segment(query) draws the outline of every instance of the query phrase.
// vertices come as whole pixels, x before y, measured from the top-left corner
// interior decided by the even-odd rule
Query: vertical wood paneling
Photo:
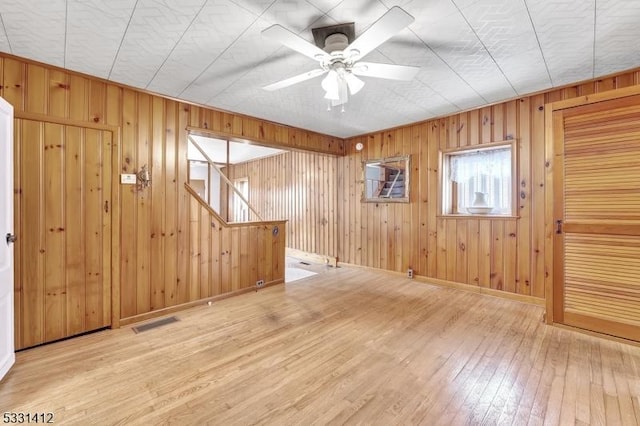
[[[66,118],[68,115],[69,75],[63,72],[56,70],[49,70],[48,74],[49,78],[48,102],[47,111],[48,115],[56,117]]]
[[[176,298],[177,303],[185,303],[190,301],[188,288],[190,284],[188,281],[187,270],[188,262],[182,259],[188,259],[189,249],[189,241],[188,212],[189,198],[186,192],[184,184],[187,180],[188,167],[187,162],[187,142],[185,129],[189,121],[188,110],[184,106],[178,105],[176,107],[175,121],[172,128],[174,140],[176,144],[176,175],[178,204],[177,207],[177,253],[175,256],[177,263],[177,276],[176,283],[177,287]]]
[[[545,153],[544,127],[545,103],[639,83],[637,73],[631,72],[612,77],[489,106],[388,131],[382,131],[346,140],[346,159],[339,162],[338,180],[341,191],[338,222],[341,227],[338,251],[340,260],[349,263],[392,270],[404,270],[407,247],[412,252],[408,255],[418,275],[496,289],[538,298],[545,297],[545,277],[549,272],[549,257],[545,258],[545,177],[548,172],[548,160]],[[515,218],[444,217],[440,215],[439,198],[439,150],[455,147],[471,146],[512,139],[517,141],[517,174],[513,194],[517,198]],[[361,167],[359,160],[385,157],[389,152],[412,156],[411,203],[392,206],[363,204],[357,195],[347,189],[360,179]],[[361,231],[359,242],[353,240],[351,226]],[[365,141],[363,152],[357,153],[353,147],[359,141]],[[354,210],[360,211],[359,224],[351,218]],[[391,252],[402,259],[399,263],[390,259]],[[362,247],[362,256],[355,255],[359,243]],[[404,143],[410,130],[412,135],[410,144]],[[402,139],[402,144],[392,143],[394,137]],[[386,253],[380,254],[381,247]]]
[[[4,58],[2,63],[3,67],[3,73],[2,71],[3,81],[2,87],[3,98],[13,106],[15,111],[21,111],[25,110],[25,93],[27,65],[20,61],[10,58]]]
[[[161,98],[155,97],[152,100],[152,117],[151,126],[152,130],[151,149],[152,162],[151,167],[151,177],[152,181],[151,196],[150,251],[150,265],[155,265],[150,271],[150,310],[162,309],[165,305],[165,279],[164,246],[166,237],[165,226],[166,193],[165,184],[165,149],[166,141],[163,126],[166,118],[164,104]]]
[[[165,189],[165,200],[164,204],[165,212],[164,231],[165,235],[164,246],[164,286],[165,290],[164,299],[164,306],[172,306],[178,303],[176,298],[177,292],[177,207],[178,201],[176,175],[177,154],[176,149],[177,145],[175,137],[175,127],[177,111],[177,104],[174,102],[165,102],[165,127],[164,161],[165,179],[164,183]]]
[[[22,274],[23,270],[20,255],[14,257],[14,325],[15,347],[22,347],[22,332],[23,328],[22,309],[23,303],[22,280]],[[22,228],[23,219],[21,213],[21,208],[23,196],[22,173],[22,153],[23,147],[19,144],[14,144],[14,203],[13,207],[14,219],[14,230],[19,232]],[[20,121],[14,119],[14,139],[18,140],[22,140],[22,125]],[[23,250],[23,241],[19,237],[14,246],[14,253],[21,253]]]
[[[490,250],[491,254],[490,269],[490,285],[492,289],[503,290],[505,289],[504,284],[504,272],[503,268],[504,264],[504,221],[496,221],[491,224],[491,245]]]
[[[544,266],[545,252],[544,248],[545,240],[545,209],[544,202],[546,190],[545,186],[546,162],[550,160],[546,158],[544,148],[544,95],[538,95],[531,98],[531,138],[530,142],[531,150],[531,180],[532,184],[531,203],[531,240],[530,244],[531,250],[530,270],[531,296],[544,297],[545,264]]]
[[[185,128],[189,125],[217,130],[231,137],[249,136],[257,142],[286,148],[293,142],[312,151],[340,154],[344,151],[343,140],[229,113],[196,107],[133,90],[90,77],[0,54],[0,94],[13,105],[17,114],[30,113],[53,119],[119,127],[112,144],[105,135],[95,136],[96,150],[102,149],[102,161],[113,152],[113,177],[110,168],[97,177],[88,172],[78,175],[76,164],[67,176],[56,182],[45,181],[51,170],[80,161],[86,154],[87,134],[72,130],[63,133],[56,145],[69,146],[69,150],[56,146],[44,156],[44,127],[31,123],[18,126],[15,134],[33,141],[23,152],[16,146],[16,185],[40,195],[22,206],[35,212],[45,205],[48,184],[57,192],[68,191],[68,198],[56,207],[65,215],[17,217],[16,222],[42,239],[23,246],[28,259],[19,259],[20,267],[16,268],[16,311],[28,317],[16,335],[20,348],[43,342],[45,334],[56,336],[62,332],[45,323],[46,315],[61,317],[66,315],[65,332],[73,333],[89,323],[102,325],[110,314],[109,294],[82,294],[75,288],[66,291],[51,287],[45,300],[45,286],[68,286],[81,277],[113,276],[118,294],[117,319],[129,318],[211,295],[230,291],[231,271],[228,267],[232,248],[228,231],[212,226],[198,228],[211,231],[199,236],[198,292],[189,278],[196,277],[188,268],[191,245],[188,195],[183,186],[187,176]],[[278,190],[270,204],[281,217],[288,209],[302,221],[310,205],[316,209],[315,218],[304,227],[295,230],[300,242],[311,230],[318,229],[318,235],[308,239],[307,251],[318,250],[335,255],[338,245],[335,228],[338,205],[335,178],[337,171],[336,158],[329,156],[315,162],[314,154],[298,153],[309,157],[300,162],[300,170],[312,160],[318,169],[310,177],[319,184],[312,199],[303,182],[296,189],[307,196],[302,206],[286,202],[291,193]],[[113,218],[117,239],[105,238],[93,241],[62,225],[48,231],[61,221],[79,223],[80,219],[70,207],[76,205],[93,206],[101,212],[110,196],[118,216]],[[249,281],[261,274],[275,275],[265,264],[274,261],[283,272],[283,261],[276,258],[285,248],[284,240],[273,246],[271,236],[264,235],[264,253],[248,242],[258,235],[251,231],[246,236],[246,261],[262,265],[265,271],[250,267],[246,273]],[[145,163],[149,167],[152,183],[150,188],[143,189],[119,184],[119,173],[136,173]],[[90,255],[103,253],[106,246],[116,257],[113,269],[106,263],[94,263]],[[274,185],[286,184],[288,180],[280,165],[273,163]],[[102,306],[89,313],[79,303],[82,297],[93,297]],[[21,281],[26,279],[40,284],[41,288],[22,292]],[[64,276],[54,277],[55,265],[64,265]],[[71,251],[84,246],[86,253],[71,256]],[[49,250],[56,252],[46,264],[42,259]],[[102,233],[112,229],[103,224]],[[24,319],[17,313],[17,325]],[[46,281],[45,272],[54,278]],[[81,227],[96,226],[82,222]]]
[[[26,87],[29,87],[26,91],[26,103],[25,110],[29,112],[42,114],[46,114],[48,100],[47,79],[47,69],[41,66],[32,65],[27,68],[27,74]]]
[[[427,231],[426,236],[428,240],[426,276],[435,277],[437,273],[437,261],[439,254],[437,248],[438,234],[436,217],[437,217],[439,203],[437,199],[438,193],[438,177],[439,163],[438,156],[439,134],[436,122],[431,122],[426,125],[426,147],[422,147],[428,152],[426,156],[421,156],[423,162],[426,158],[426,165],[421,164],[421,168],[426,168],[427,172],[426,176],[427,200],[426,211],[427,209]]]
[[[65,336],[66,311],[65,290],[65,270],[64,266],[65,246],[65,229],[64,204],[60,202],[64,197],[64,144],[63,126],[56,124],[45,123],[44,128],[44,166],[43,170],[44,180],[44,208],[41,212],[44,217],[45,239],[43,248],[45,253],[44,272],[45,315],[44,322],[44,341],[52,341]]]
[[[16,347],[23,348],[93,330],[109,325],[111,320],[111,214],[103,209],[104,202],[111,197],[111,142],[105,135],[111,132],[45,122],[17,119],[16,124],[16,140],[20,175],[17,201],[18,231],[21,241],[16,256],[20,274],[16,275],[18,294],[16,312],[18,317]]]
[[[121,219],[121,235],[126,239],[126,243],[121,245],[121,268],[121,316],[124,318],[135,315],[137,311],[137,237],[136,221],[137,215],[137,190],[135,186],[124,186],[121,193],[121,209],[123,213]],[[134,92],[130,90],[123,90],[122,117],[122,162],[122,173],[133,173],[137,172],[136,161],[136,135],[135,128],[137,99]]]
[[[190,245],[189,252],[188,278],[187,282],[189,283],[188,291],[189,295],[200,299],[200,272],[199,268],[200,264],[200,228],[199,226],[201,222],[200,217],[200,205],[195,197],[190,197],[188,206],[189,222],[189,241]]]
[[[468,223],[468,230],[467,235],[468,239],[467,250],[467,258],[468,262],[467,269],[468,280],[467,283],[473,285],[479,286],[479,259],[480,261],[479,238],[480,232],[478,220],[470,220]]]
[[[200,297],[203,298],[210,297],[211,295],[212,280],[210,278],[212,257],[210,251],[212,237],[211,234],[211,224],[208,220],[208,214],[204,208],[200,208],[199,227],[199,242],[200,246],[199,269]]]
[[[113,185],[118,239],[110,244],[117,257],[113,272],[119,287],[120,319],[189,301],[194,297],[188,289],[190,244],[189,203],[183,184],[186,180],[186,126],[193,125],[216,130],[228,136],[250,137],[268,145],[298,147],[333,154],[349,153],[344,159],[297,152],[286,165],[292,173],[284,174],[281,167],[273,163],[268,174],[252,173],[253,181],[269,177],[277,187],[290,185],[288,191],[273,191],[268,208],[291,221],[285,232],[288,246],[335,256],[346,262],[403,271],[409,262],[419,275],[431,277],[445,276],[453,271],[454,280],[462,279],[466,267],[467,282],[496,286],[488,266],[497,266],[492,249],[501,250],[501,272],[505,290],[544,298],[545,258],[544,177],[547,171],[544,147],[544,103],[551,101],[638,83],[637,73],[629,73],[475,110],[390,131],[358,137],[366,147],[361,153],[352,148],[355,139],[346,141],[233,114],[186,105],[52,67],[34,64],[1,54],[2,95],[17,111],[121,127],[114,145],[116,173],[133,173],[146,163],[152,171],[152,187],[139,192],[130,186]],[[467,243],[464,253],[456,243],[455,256],[445,247],[450,238],[445,221],[438,219],[438,147],[476,145],[510,137],[517,139],[519,148],[518,219],[503,221],[501,247],[491,240],[497,220],[456,219],[455,242],[459,242],[466,226]],[[361,204],[361,161],[395,153],[412,154],[412,193],[409,205]],[[232,239],[230,230],[211,227],[211,272],[209,276],[211,291],[229,291]],[[25,248],[33,253],[29,261],[21,260],[19,275],[44,283],[45,265],[37,262],[46,244],[45,218],[23,217],[21,226],[38,230],[42,242]],[[17,183],[43,195],[38,202],[45,203],[44,157],[25,159]],[[15,300],[25,309],[38,310],[40,317],[21,327],[29,331],[18,339],[34,342],[44,334],[44,300],[26,292]],[[284,248],[284,241],[275,244],[265,235],[266,255],[272,262]],[[44,130],[25,124],[18,132],[31,133],[42,145]],[[70,264],[68,274],[78,274],[64,254],[64,265]],[[478,233],[476,254],[471,236]],[[66,241],[78,239],[66,230]],[[199,279],[206,275],[199,264]],[[68,152],[64,152],[63,161],[70,161]],[[73,303],[67,293],[65,304]],[[208,287],[200,283],[199,293]],[[447,261],[455,258],[452,268]]]
[[[517,249],[516,291],[521,294],[531,294],[531,221],[531,201],[533,193],[533,188],[531,174],[531,99],[523,98],[518,103],[518,128],[520,136],[518,143],[519,158],[518,167],[519,174],[516,193],[518,197],[517,207],[520,218],[517,223]],[[537,297],[542,297],[538,292]]]
[[[291,151],[281,154],[245,163],[230,166],[229,179],[248,178],[249,192],[249,201],[265,220],[288,220],[286,246],[298,250],[328,256],[337,256],[338,234],[336,203],[338,198],[337,181],[338,158],[328,155],[297,151]],[[353,232],[353,226],[346,227]]]
[[[457,223],[457,236],[456,240],[457,248],[456,246],[457,255],[456,253],[455,274],[454,281],[461,283],[468,283],[468,253],[467,249],[468,241],[469,221],[465,220],[459,220]]]
[[[89,121],[88,118],[89,115],[88,110],[89,82],[87,78],[75,74],[71,74],[69,80],[69,96],[70,98],[68,107],[70,119],[81,121]]]
[[[21,129],[20,134],[23,140],[30,143],[19,144],[21,155],[21,189],[23,194],[32,194],[33,196],[21,198],[21,215],[22,229],[38,233],[32,238],[22,238],[23,251],[17,254],[20,258],[22,274],[21,278],[22,304],[18,307],[22,314],[22,327],[20,331],[22,335],[22,347],[28,347],[41,343],[44,339],[44,318],[45,314],[44,305],[44,240],[46,232],[44,225],[44,189],[44,157],[44,124],[28,120],[22,120],[18,122]]]
[[[151,200],[152,190],[148,189],[138,191],[136,199],[136,239],[137,243],[136,252],[136,312],[149,312],[151,304],[150,259],[151,209]],[[137,127],[135,136],[137,140],[136,147],[136,158],[138,167],[133,171],[138,172],[145,164],[149,169],[149,152],[150,148],[149,137],[149,128],[151,124],[151,100],[149,95],[139,95],[137,105]]]
[[[240,224],[226,225],[220,219],[205,203],[197,198],[196,193],[185,190],[189,198],[188,210],[189,220],[190,261],[188,267],[189,283],[189,297],[194,300],[210,297],[254,287],[257,280],[261,279],[268,283],[275,283],[284,281],[284,248],[284,240],[286,236],[286,222],[262,222],[258,225],[254,224]],[[216,268],[214,272],[222,273],[220,278],[209,279],[210,265],[219,263],[214,260],[218,257],[222,258],[220,271]],[[274,226],[278,226],[279,232],[275,237],[272,232]],[[218,253],[215,247],[221,247],[222,252]]]
[[[104,204],[107,200],[105,176],[102,168],[110,166],[110,157],[105,158],[105,149],[101,131],[86,129],[83,133],[85,145],[85,175],[84,179],[86,183],[84,196],[85,200],[85,247],[86,251],[85,258],[85,285],[87,289],[85,300],[86,308],[85,312],[86,328],[90,330],[99,328],[105,325],[103,311],[103,299],[106,294],[102,284],[106,279],[104,265],[105,261],[110,265],[109,258],[105,259],[103,251],[103,238],[109,238],[109,235],[105,236],[103,223],[110,220],[110,216],[104,217]],[[110,286],[110,281],[106,281],[106,287]]]
[[[491,250],[492,246],[491,235],[492,230],[491,227],[492,223],[488,220],[479,220],[479,238],[478,242],[479,248],[479,264],[478,268],[479,284],[482,287],[489,288],[491,285],[491,270],[492,262]]]

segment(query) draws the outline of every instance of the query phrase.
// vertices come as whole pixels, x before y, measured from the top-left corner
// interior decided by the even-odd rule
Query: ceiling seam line
[[[175,50],[185,36],[189,30],[193,25],[196,19],[197,19],[204,8],[208,3],[209,0],[205,0],[204,2],[187,27],[183,32],[180,37],[176,42],[171,50],[167,55],[161,64],[159,65],[154,74],[149,81],[145,86],[145,89],[147,89],[155,79],[160,71],[164,66]]]
[[[430,51],[448,68],[476,94],[480,98],[486,103],[490,103],[470,84],[446,61],[417,34],[413,30],[409,28],[409,29],[424,46]]]
[[[455,108],[459,110],[461,109],[456,103],[446,98],[440,93],[433,88],[432,86],[418,78],[413,79],[421,85],[426,87],[434,93],[438,95],[448,103]],[[376,49],[377,52],[391,63],[395,64],[397,63],[382,52]],[[413,104],[418,106],[423,109],[430,111],[430,109],[424,107],[413,103]],[[421,70],[424,67],[420,67]]]
[[[439,96],[452,106],[458,110],[462,109],[456,104],[456,103],[448,99],[440,93],[433,88],[430,84],[427,83],[416,77],[414,81],[427,88]],[[395,64],[396,62],[392,60],[386,55],[377,48],[376,49],[377,52],[391,62]],[[382,5],[388,9],[390,9],[388,5],[387,6],[383,0],[378,0]],[[433,114],[433,112],[429,109],[419,105],[416,106],[420,107],[422,109],[426,109],[429,113]],[[408,28],[412,33],[414,32]],[[416,105],[413,101],[412,104]],[[403,98],[406,100],[407,102],[407,98]],[[424,67],[420,67],[421,69]]]
[[[594,0],[594,14],[593,35],[593,40],[592,61],[592,78],[595,78],[596,72],[596,38],[597,13],[597,0]]]
[[[248,12],[252,15],[259,17],[265,12],[263,11],[262,13],[258,14],[254,11],[247,8],[243,5],[234,0],[229,0],[229,2]],[[269,8],[270,8],[273,3],[269,5],[265,11]]]
[[[137,5],[139,0],[136,0],[136,3],[135,3],[130,16],[126,27],[119,45],[113,60],[110,70],[108,74],[107,79],[111,80],[111,75],[115,66],[116,63],[125,38],[136,10],[137,9]]]
[[[462,16],[466,23],[482,46],[485,51],[489,56],[492,60],[512,89],[517,96],[521,95],[515,88],[508,77],[506,75],[501,67],[495,59],[487,47],[471,24],[462,11],[455,2],[456,1],[452,0],[452,2],[458,11],[461,16]]]
[[[262,13],[253,20],[251,24],[246,27],[231,43],[221,52],[182,90],[177,96],[179,97],[201,77],[208,69],[242,37],[262,16],[269,9],[278,1],[274,0]]]
[[[542,48],[541,43],[532,18],[527,2],[527,0],[523,0],[528,17],[535,35],[536,41],[538,45],[547,73],[550,82],[552,87],[554,87],[553,79],[550,72],[547,61]]]
[[[12,55],[13,53],[13,51],[6,28],[5,24],[4,23],[3,15],[0,13],[0,23],[2,24],[2,28],[6,38],[9,46],[9,50]]]

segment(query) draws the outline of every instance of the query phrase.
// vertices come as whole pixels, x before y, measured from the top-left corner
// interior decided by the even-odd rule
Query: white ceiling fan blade
[[[410,15],[398,6],[395,6],[386,13],[374,23],[345,49],[345,53],[352,51],[358,51],[356,57],[361,58],[373,50],[414,21],[414,17]]]
[[[320,60],[328,56],[323,50],[311,43],[303,39],[294,33],[277,24],[262,31],[262,35],[280,43],[314,60]]]
[[[270,91],[274,91],[302,82],[321,75],[328,71],[321,69],[314,69],[316,70],[309,71],[277,82],[263,87],[264,90]]]
[[[364,62],[357,62],[352,69],[353,74],[361,76],[406,81],[412,80],[420,69],[419,67],[378,63]]]

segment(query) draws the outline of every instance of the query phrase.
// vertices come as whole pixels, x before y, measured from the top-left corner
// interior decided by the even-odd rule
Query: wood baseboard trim
[[[551,323],[552,326],[566,330],[572,331],[583,334],[598,338],[604,339],[634,346],[640,347],[640,342],[623,338],[616,336],[598,332],[590,330],[572,326],[560,323]]]
[[[532,296],[518,294],[482,287],[433,278],[423,276],[415,275],[413,280],[423,283],[444,287],[452,288],[460,290],[482,294],[539,306],[545,307],[546,303],[545,299]],[[352,267],[393,274],[393,275],[407,277],[404,273],[386,270],[341,262],[340,266]]]
[[[284,279],[277,279],[279,280],[275,280],[265,283],[265,285],[261,288],[259,289],[263,289],[269,287],[275,286],[280,284],[284,284]]]
[[[232,297],[251,292],[256,290],[256,286],[253,286],[223,294],[173,306],[125,318],[120,319],[120,326],[126,326],[135,323],[155,318],[173,313],[197,306],[221,300]],[[273,281],[264,285],[266,286],[278,284],[274,281]],[[280,280],[278,281],[282,282],[285,280]]]
[[[285,255],[308,261],[315,263],[330,265],[337,268],[337,258],[333,256],[315,254],[287,247],[285,251]]]

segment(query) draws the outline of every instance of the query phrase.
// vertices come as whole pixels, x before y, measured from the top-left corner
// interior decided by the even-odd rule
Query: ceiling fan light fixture
[[[322,80],[321,85],[325,92],[325,99],[334,100],[339,100],[339,90],[338,75],[336,71],[330,70],[326,77]]]
[[[337,73],[335,70],[330,70],[325,78],[321,81],[321,86],[324,90],[328,92],[332,91],[336,91],[338,90]]]
[[[358,61],[413,22],[414,18],[398,6],[394,6],[366,29],[363,33],[356,37],[353,24],[340,24],[327,27],[312,29],[316,45],[312,44],[298,35],[277,24],[263,30],[262,34],[302,54],[319,62],[319,69],[296,76],[265,86],[265,90],[276,90],[296,84],[327,73],[321,84],[330,107],[344,105],[348,100],[349,94],[354,95],[362,89],[365,83],[356,76],[362,76],[405,81],[413,80],[420,67],[362,62]]]
[[[364,87],[365,83],[360,79],[351,73],[347,73],[344,77],[349,89],[349,91],[351,95],[355,95],[357,93]]]
[[[339,94],[337,89],[334,91],[327,91],[325,94],[324,98],[332,101],[336,101],[339,100]]]

